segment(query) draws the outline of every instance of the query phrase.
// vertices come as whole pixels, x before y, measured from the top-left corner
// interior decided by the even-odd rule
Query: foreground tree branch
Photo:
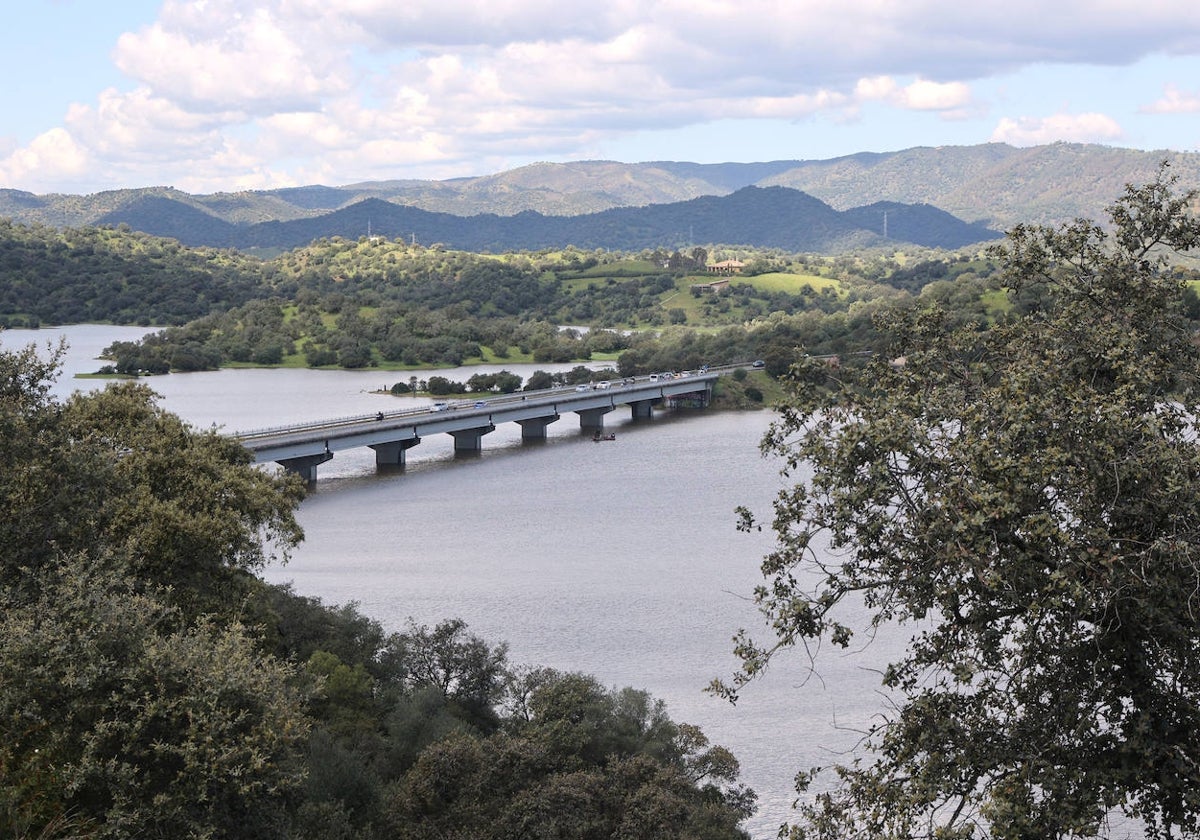
[[[1104,836],[1107,816],[1117,811],[1144,824],[1147,837],[1177,837],[1200,828],[1200,456],[1194,432],[1200,354],[1182,313],[1183,287],[1168,271],[1168,254],[1192,250],[1200,240],[1200,223],[1187,212],[1196,194],[1177,192],[1164,167],[1155,183],[1130,189],[1112,207],[1109,231],[1083,220],[1059,229],[1017,227],[998,251],[1006,287],[1029,304],[1027,313],[985,331],[951,328],[941,312],[916,308],[890,313],[876,325],[895,337],[889,352],[831,379],[815,360],[794,367],[789,397],[762,448],[781,457],[798,483],[778,496],[773,523],[779,546],[762,564],[767,583],[756,596],[776,639],[764,646],[739,637],[743,670],[723,690],[731,696],[787,648],[825,638],[845,647],[853,634],[838,618],[844,597],[855,591],[870,611],[873,629],[913,634],[904,656],[888,665],[883,682],[898,700],[869,734],[866,753],[832,770],[840,782],[804,805],[793,838],[1055,838]],[[802,792],[814,776],[801,774]]]

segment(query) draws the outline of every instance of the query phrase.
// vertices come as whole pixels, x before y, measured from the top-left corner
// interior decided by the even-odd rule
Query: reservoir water
[[[605,419],[617,440],[595,444],[571,414],[550,425],[546,443],[524,446],[514,423],[485,436],[481,456],[456,459],[449,435],[426,439],[410,453],[403,473],[377,474],[371,449],[344,451],[319,468],[319,481],[298,512],[307,537],[287,566],[271,566],[263,576],[333,604],[351,601],[393,631],[411,618],[425,625],[460,616],[480,637],[509,643],[511,662],[592,673],[606,685],[638,687],[665,701],[674,720],[699,724],[712,741],[729,747],[741,762],[743,780],[759,793],[759,813],[746,824],[755,838],[771,838],[790,813],[794,772],[838,760],[881,706],[878,669],[900,640],[876,639],[863,652],[822,651],[814,667],[800,652],[780,660],[732,706],[703,692],[713,677],[728,677],[736,666],[730,637],[743,626],[766,638],[751,598],[761,559],[773,544],[769,533],[737,533],[734,508],[745,504],[769,522],[771,501],[781,486],[777,462],[759,457],[758,444],[771,419],[771,412],[684,411],[634,423],[619,409]],[[233,431],[365,413],[415,403],[378,392],[409,373],[290,370],[227,370],[208,373],[177,374],[145,380],[161,397],[161,404],[198,427]],[[97,369],[96,354],[114,340],[130,340],[146,329],[81,326],[0,333],[5,350],[66,337],[71,347],[56,394],[105,386],[103,380],[72,378]],[[477,369],[426,371],[464,380]],[[524,377],[541,366],[506,365]]]

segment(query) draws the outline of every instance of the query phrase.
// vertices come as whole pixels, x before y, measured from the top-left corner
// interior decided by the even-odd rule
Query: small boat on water
[[[597,431],[592,438],[593,442],[611,441],[615,441],[616,437],[615,433],[602,434],[601,432]]]

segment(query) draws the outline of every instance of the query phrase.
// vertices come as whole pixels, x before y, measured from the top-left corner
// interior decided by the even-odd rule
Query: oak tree
[[[254,634],[238,623],[222,625],[204,618],[190,625],[155,592],[88,556],[61,556],[41,570],[37,595],[17,598],[11,590],[0,591],[4,619],[0,644],[0,837],[287,837],[303,774],[300,749],[308,732],[304,693],[292,667],[260,652]]]
[[[130,383],[56,402],[50,394],[62,349],[43,358],[30,348],[0,352],[0,543],[0,777],[0,837],[184,837],[285,836],[302,772],[297,753],[308,728],[305,691],[292,666],[262,652],[258,635],[239,620],[256,586],[250,573],[301,538],[293,511],[302,491],[293,479],[255,469],[243,447],[213,432],[198,432],[156,406],[151,391]]]
[[[739,764],[726,749],[712,745],[696,727],[671,722],[662,703],[635,689],[607,690],[591,677],[542,670],[534,677],[524,710],[529,716],[510,719],[504,729],[485,739],[459,730],[424,749],[412,767],[391,791],[384,806],[389,824],[386,836],[412,840],[454,837],[487,840],[506,838],[625,838],[632,840],[743,840],[748,836],[737,824],[754,812],[755,793],[737,783]]]
[[[990,327],[958,326],[936,308],[894,311],[876,325],[893,339],[889,352],[835,371],[812,359],[794,366],[787,399],[762,448],[785,459],[784,474],[796,480],[773,505],[777,546],[762,562],[766,582],[756,592],[773,637],[764,644],[740,634],[741,670],[724,691],[731,695],[787,648],[849,645],[856,632],[906,634],[905,652],[887,665],[882,682],[892,701],[870,727],[862,753],[833,770],[829,788],[805,796],[796,838],[1056,838],[1104,836],[1116,814],[1156,839],[1194,833],[1200,826],[1200,461],[1194,424],[1200,395],[1200,352],[1183,312],[1184,289],[1166,259],[1200,245],[1200,223],[1188,212],[1196,193],[1179,193],[1165,166],[1153,183],[1125,190],[1105,227],[1083,220],[1057,228],[1018,226],[997,251],[1007,289],[1035,303],[1024,316]],[[865,606],[869,626],[855,628],[845,616]],[[797,778],[804,792],[815,777],[806,771]],[[752,513],[743,510],[743,527],[756,527]]]

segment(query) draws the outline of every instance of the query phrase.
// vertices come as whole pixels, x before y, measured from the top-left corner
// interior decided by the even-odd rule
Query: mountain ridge
[[[484,228],[501,229],[496,218],[516,218],[533,211],[549,229],[564,227],[561,221],[615,210],[672,206],[705,197],[725,197],[747,187],[784,187],[810,195],[838,212],[855,211],[865,229],[871,212],[882,214],[882,203],[934,207],[970,225],[1001,232],[1020,222],[1056,225],[1080,217],[1103,220],[1105,207],[1121,194],[1125,185],[1151,181],[1161,162],[1168,161],[1185,188],[1200,184],[1200,154],[1165,150],[1142,151],[1095,145],[1059,143],[1025,148],[993,143],[970,146],[916,147],[895,152],[862,152],[829,159],[732,163],[578,161],[563,163],[536,163],[493,174],[438,181],[407,179],[362,182],[340,186],[312,185],[265,190],[194,195],[166,186],[113,190],[82,196],[59,194],[40,195],[0,188],[0,215],[22,223],[61,227],[124,223],[147,232],[173,236],[201,231],[209,245],[240,240],[265,240],[272,225],[320,232],[322,224],[307,224],[371,200],[438,215],[448,229],[458,229],[462,223],[445,217],[472,218]],[[453,238],[422,227],[432,240],[449,242]],[[889,238],[898,239],[905,227],[889,227]],[[327,218],[328,236],[341,219]]]
[[[318,216],[237,225],[195,207],[151,194],[97,220],[102,225],[127,224],[146,233],[173,238],[188,246],[231,247],[242,250],[291,249],[325,237],[355,238],[370,235],[479,252],[552,249],[572,245],[585,249],[624,250],[689,248],[698,243],[722,243],[797,251],[834,252],[886,244],[885,231],[893,242],[929,247],[957,248],[995,238],[1000,234],[978,225],[970,225],[930,206],[894,203],[839,212],[818,199],[789,187],[748,187],[723,196],[704,195],[682,202],[610,209],[587,215],[549,216],[528,209],[515,215],[483,214],[468,216],[428,211],[371,197]]]

